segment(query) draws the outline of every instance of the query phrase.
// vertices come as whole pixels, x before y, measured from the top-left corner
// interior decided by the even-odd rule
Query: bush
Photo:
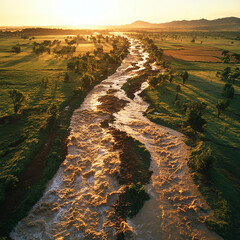
[[[76,87],[76,89],[75,87],[73,91],[74,95],[74,96],[78,96],[79,97],[83,96],[83,91],[81,87]]]
[[[156,87],[157,86],[159,82],[157,77],[155,76],[153,76],[149,78],[148,81],[149,85],[152,87]]]
[[[20,53],[21,51],[21,50],[20,46],[16,46],[12,47],[12,52],[16,53]]]
[[[203,174],[207,174],[211,167],[212,167],[214,160],[211,149],[206,143],[202,142],[200,142],[200,143],[196,148],[196,149],[192,151],[188,163],[190,167],[191,168],[196,171]]]
[[[81,78],[81,82],[82,86],[81,86],[84,92],[85,91],[91,90],[90,89],[93,84],[95,80],[95,77],[92,75],[90,74],[86,74]]]
[[[189,76],[188,72],[186,71],[183,72],[179,74],[179,75],[182,80],[183,86],[187,80],[188,80]]]
[[[131,218],[135,216],[142,207],[145,201],[150,199],[149,195],[147,194],[143,186],[139,183],[135,184],[132,184],[126,187],[125,192],[126,190],[126,194],[127,202],[129,202],[127,213],[127,216]]]
[[[201,132],[203,131],[203,128],[206,123],[206,120],[202,118],[202,116],[204,113],[207,107],[205,103],[201,102],[195,102],[195,101],[193,102],[185,103],[184,106],[186,110],[186,122],[194,129]]]
[[[223,89],[223,96],[229,98],[231,98],[231,100],[234,96],[234,86],[233,88],[232,84],[228,83],[226,83]]]
[[[21,108],[23,103],[25,99],[25,97],[22,92],[21,92],[18,90],[11,90],[7,93],[9,93],[10,97],[12,100],[14,106],[14,110],[15,114],[19,112],[20,108]]]
[[[230,99],[225,100],[219,99],[217,105],[216,103],[217,112],[217,116],[218,118],[225,109],[226,111],[226,109],[230,104],[231,100],[230,102]]]

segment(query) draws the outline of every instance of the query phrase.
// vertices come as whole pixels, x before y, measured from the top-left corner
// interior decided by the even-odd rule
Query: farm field
[[[171,60],[177,61],[200,62],[214,62],[218,63],[223,62],[222,57],[222,50],[227,50],[233,53],[240,54],[240,44],[238,40],[225,39],[221,37],[217,37],[197,36],[186,36],[180,34],[177,38],[174,34],[173,37],[168,36],[160,37],[153,37],[155,44],[163,49],[166,59]],[[235,62],[235,59],[231,59],[232,62]]]
[[[217,224],[213,226],[227,239],[233,239],[239,234],[240,208],[240,184],[239,186],[240,179],[239,175],[240,169],[240,120],[239,116],[240,108],[240,79],[235,80],[233,84],[234,88],[234,96],[228,108],[218,118],[216,105],[220,99],[223,100],[223,89],[226,82],[215,76],[218,71],[222,71],[229,66],[232,69],[239,68],[240,64],[235,62],[225,63],[216,58],[224,50],[232,51],[232,53],[239,53],[240,45],[240,41],[235,41],[231,44],[233,40],[225,39],[207,39],[202,44],[189,42],[193,38],[186,38],[181,40],[165,39],[163,41],[153,36],[154,42],[158,47],[164,50],[163,60],[168,61],[175,74],[175,78],[170,84],[167,80],[154,88],[148,87],[144,92],[145,97],[151,104],[147,112],[148,118],[155,122],[184,132],[183,126],[185,119],[185,113],[182,109],[185,102],[196,101],[205,103],[207,107],[206,111],[203,116],[206,121],[206,126],[203,133],[200,134],[200,139],[209,145],[215,160],[209,176],[210,180],[206,181],[200,177],[195,173],[193,176],[200,190],[207,201],[214,210],[217,218]],[[183,85],[178,73],[186,71],[190,74],[187,82]],[[193,151],[199,149],[199,146],[193,146]],[[180,90],[176,90],[180,85]],[[229,234],[231,231],[233,235]]]

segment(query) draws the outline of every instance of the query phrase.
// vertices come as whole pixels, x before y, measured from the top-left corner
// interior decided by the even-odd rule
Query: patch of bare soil
[[[98,106],[99,109],[106,112],[111,113],[117,112],[121,110],[121,109],[125,107],[128,102],[128,101],[120,99],[115,96],[109,94],[104,96],[103,96],[98,99],[98,101],[102,103],[102,104]]]
[[[220,49],[216,48],[212,48],[200,46],[193,47],[189,46],[185,46],[183,49],[171,50],[165,50],[164,53],[165,56],[170,57],[181,60],[185,61],[189,61],[208,62],[216,62],[214,63],[220,62],[224,62],[219,58],[222,57],[222,52]]]

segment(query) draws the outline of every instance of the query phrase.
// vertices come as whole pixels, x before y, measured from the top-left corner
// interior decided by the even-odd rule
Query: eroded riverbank
[[[88,95],[79,109],[74,112],[71,123],[71,132],[69,138],[68,156],[49,185],[42,199],[33,207],[28,216],[19,223],[10,236],[15,239],[116,239],[116,230],[113,216],[114,210],[113,205],[117,200],[123,188],[116,182],[120,164],[119,153],[114,147],[114,138],[106,127],[103,127],[104,122],[113,127],[131,135],[146,146],[152,157],[151,169],[153,173],[151,183],[146,186],[151,199],[145,203],[143,208],[136,217],[123,226],[131,232],[126,238],[133,239],[220,239],[216,234],[209,231],[204,224],[204,218],[209,215],[210,211],[197,190],[190,177],[185,159],[188,155],[188,150],[182,139],[182,135],[174,131],[152,123],[143,114],[148,106],[138,95],[148,84],[143,83],[141,88],[133,100],[129,99],[121,88],[126,81],[144,68],[148,55],[137,40],[131,40],[130,53],[115,73],[92,90]],[[107,110],[100,107],[103,102],[108,106]]]

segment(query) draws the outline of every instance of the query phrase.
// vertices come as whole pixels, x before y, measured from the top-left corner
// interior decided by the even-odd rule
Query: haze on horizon
[[[72,26],[95,25],[118,25],[131,23],[137,20],[141,20],[156,23],[160,23],[178,20],[189,20],[205,18],[210,20],[213,19],[227,17],[231,16],[240,17],[240,0],[203,0],[199,1],[185,0],[150,0],[146,1],[142,0],[84,0],[23,0],[0,0],[0,26]]]

